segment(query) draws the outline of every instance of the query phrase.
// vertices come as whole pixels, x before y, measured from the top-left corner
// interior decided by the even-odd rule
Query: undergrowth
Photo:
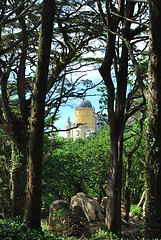
[[[20,222],[18,218],[14,218],[16,219],[3,219],[5,220],[0,219],[0,240],[46,240],[68,240],[72,239],[73,240],[75,239],[80,240],[84,239],[83,236],[80,238],[79,239],[75,238],[63,238],[60,236],[56,236],[52,234],[47,230],[47,226],[42,225],[42,231],[32,230],[28,228],[24,222]],[[96,239],[106,240],[111,239],[116,240],[120,239],[117,236],[107,231],[107,232],[100,229],[97,233],[93,234],[89,239],[90,240],[98,240]]]
[[[20,222],[17,217],[16,219],[8,219],[0,220],[0,240],[4,239],[7,240],[63,240],[65,239],[58,236],[55,236],[50,233],[47,231],[42,231],[32,230],[28,228],[24,222]]]

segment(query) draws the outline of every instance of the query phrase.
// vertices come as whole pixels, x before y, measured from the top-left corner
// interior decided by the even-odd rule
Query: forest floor
[[[99,221],[94,221],[89,223],[86,218],[75,216],[71,218],[71,216],[67,217],[59,220],[55,226],[53,230],[54,233],[55,231],[63,237],[67,237],[73,239],[82,239],[86,240],[91,238],[92,235],[97,233],[100,229],[104,230],[104,223],[98,222]],[[138,216],[134,216],[130,215],[129,222],[124,221],[122,217],[122,239],[134,239],[132,240],[139,239],[143,239],[142,232],[142,228],[143,222],[142,218]],[[102,237],[98,238],[98,237],[95,239],[107,239]],[[116,238],[111,238],[114,239]]]
[[[122,235],[123,239],[143,239],[142,228],[143,230],[143,220],[142,218],[138,216],[134,216],[130,215],[129,220],[129,222],[128,223],[122,220]]]

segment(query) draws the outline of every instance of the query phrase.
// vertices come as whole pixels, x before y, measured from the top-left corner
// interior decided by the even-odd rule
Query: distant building
[[[99,129],[99,119],[98,115],[94,112],[94,108],[92,106],[91,102],[85,99],[79,101],[75,109],[75,122],[73,125],[71,122],[70,117],[68,117],[67,124],[65,128],[67,130],[65,136],[65,138],[73,138],[74,140],[78,138],[84,138],[92,134],[94,131]],[[80,126],[78,127],[76,129],[76,126]]]

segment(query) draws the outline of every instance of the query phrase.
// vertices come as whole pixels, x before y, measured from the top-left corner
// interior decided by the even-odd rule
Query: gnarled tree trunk
[[[117,30],[119,23],[119,18],[115,16],[110,17],[109,12],[111,12],[107,10],[108,15],[107,18],[107,40],[106,51],[104,60],[100,69],[100,73],[104,81],[107,88],[108,96],[108,114],[110,130],[110,157],[109,166],[108,181],[107,199],[106,216],[105,223],[107,228],[111,231],[116,234],[121,234],[121,196],[122,174],[122,165],[123,143],[124,119],[124,115],[126,96],[127,85],[128,69],[128,51],[123,41],[120,43],[121,47],[120,52],[120,56],[117,56],[117,63],[115,62],[116,66],[118,62],[119,63],[115,70],[117,85],[114,83],[111,71],[112,62],[116,56],[115,55],[116,34],[112,34],[118,31]],[[130,23],[126,21],[123,21],[123,36],[129,40],[129,35]],[[131,17],[133,14],[135,4],[128,2],[126,6],[126,16]],[[123,1],[119,1],[118,12],[119,10],[121,15],[125,6]]]
[[[33,96],[31,105],[30,128],[30,133],[28,150],[29,166],[29,189],[27,209],[27,221],[30,228],[41,228],[41,190],[42,180],[43,150],[43,142],[44,124],[45,102],[46,93],[47,87],[48,71],[50,55],[51,44],[53,32],[53,24],[55,12],[55,0],[43,0],[43,11],[41,32],[40,33],[38,57],[38,62],[36,75],[36,79],[34,87]]]
[[[11,162],[12,160],[11,179],[11,195],[12,213],[12,217],[14,217],[19,216],[21,220],[23,220],[26,203],[26,194],[27,174],[27,157],[26,150],[24,147],[24,151],[20,152],[13,144],[12,155],[12,157]]]
[[[146,192],[145,225],[145,239],[156,239],[161,238],[161,45],[160,47],[161,41],[161,0],[149,0],[150,27],[149,30],[149,58],[148,81],[148,118],[147,141],[147,153],[148,153],[146,161]]]

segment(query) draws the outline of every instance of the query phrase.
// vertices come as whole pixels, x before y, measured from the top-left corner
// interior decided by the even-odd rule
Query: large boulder
[[[85,216],[89,222],[96,220],[101,221],[104,219],[104,213],[103,215],[104,210],[96,200],[89,197],[84,194],[85,193],[79,192],[81,193],[78,193],[71,198],[70,205],[71,210],[77,215],[82,217]]]
[[[51,204],[49,208],[49,224],[52,225],[55,219],[56,220],[58,220],[54,218],[58,218],[59,215],[63,213],[63,211],[65,212],[69,211],[69,207],[66,201],[61,200],[57,200],[52,203]]]

